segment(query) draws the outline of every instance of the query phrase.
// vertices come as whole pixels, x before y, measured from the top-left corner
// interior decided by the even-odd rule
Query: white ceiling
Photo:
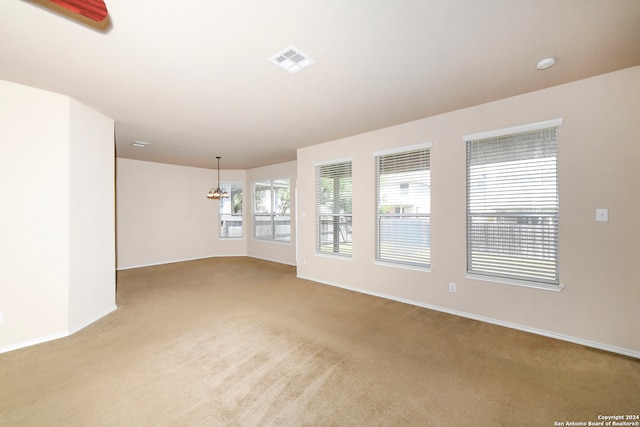
[[[0,78],[68,95],[116,120],[116,156],[191,166],[216,168],[215,155],[221,155],[221,169],[246,169],[295,159],[297,148],[349,136],[640,64],[640,0],[145,0],[105,0],[110,16],[102,29],[90,27],[88,20],[73,20],[45,0],[2,0],[0,6]],[[317,63],[297,74],[290,74],[268,60],[288,46],[295,46]],[[536,71],[535,63],[546,56],[556,56],[558,65],[546,71]],[[134,139],[152,143],[144,150],[129,146]]]

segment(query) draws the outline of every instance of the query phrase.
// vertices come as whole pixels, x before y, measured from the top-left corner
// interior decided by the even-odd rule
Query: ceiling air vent
[[[130,143],[131,146],[141,148],[145,148],[150,145],[150,143],[136,140]]]
[[[273,56],[268,60],[291,73],[295,73],[316,63],[313,60],[299,50],[291,46]]]

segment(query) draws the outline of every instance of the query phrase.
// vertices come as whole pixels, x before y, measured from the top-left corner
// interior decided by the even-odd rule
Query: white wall
[[[296,225],[295,221],[296,203],[296,192],[295,190],[297,175],[296,161],[292,161],[273,165],[247,170],[248,192],[245,198],[248,204],[245,205],[245,211],[249,213],[249,227],[253,226],[251,215],[253,211],[253,182],[268,179],[289,177],[291,188],[291,242],[276,242],[250,238],[248,241],[248,256],[286,264],[296,265]],[[249,236],[252,236],[252,228],[249,228]]]
[[[122,269],[217,256],[245,256],[247,252],[247,226],[242,239],[219,239],[219,201],[205,198],[209,189],[217,185],[217,170],[173,165],[118,158],[116,162],[117,234],[117,268]],[[220,180],[246,182],[245,170],[220,170]],[[245,225],[247,221],[247,191],[245,187],[243,191],[245,204],[243,217]]]
[[[252,238],[252,182],[257,180],[284,177],[290,177],[293,195],[296,175],[296,161],[248,170],[220,170],[220,182],[243,182],[243,239],[219,239],[219,201],[206,199],[206,195],[210,188],[217,186],[217,170],[197,168],[118,158],[116,162],[117,248],[117,269],[123,269],[195,259],[220,256],[250,256],[295,265],[295,224],[292,225],[292,243],[258,241]],[[295,208],[295,200],[292,200],[292,212]]]
[[[640,271],[636,265],[640,257],[640,220],[640,119],[640,66],[548,89],[298,150],[298,276],[437,309],[640,357]],[[466,156],[463,135],[563,117],[565,122],[560,128],[560,279],[566,287],[561,293],[466,279],[466,205]],[[430,273],[375,265],[375,151],[427,142],[434,143],[431,154],[432,210],[432,269]],[[353,258],[349,260],[315,255],[315,208],[314,167],[316,163],[346,157],[353,158]],[[595,208],[609,208],[610,222],[595,222]],[[448,292],[449,282],[457,283],[457,293]]]
[[[113,171],[113,121],[90,110],[68,97],[0,80],[0,138],[3,154],[0,158],[0,178],[3,183],[2,208],[0,212],[0,232],[2,239],[0,246],[0,310],[4,318],[0,328],[0,352],[67,335],[73,330],[94,320],[107,311],[115,309],[115,287],[113,255],[102,257],[113,238]],[[77,259],[83,245],[79,234],[89,229],[95,230],[91,237],[98,249]],[[94,187],[103,193],[90,200],[81,200],[87,192],[78,189]],[[71,224],[72,220],[94,214],[96,210],[107,210],[104,214],[94,216],[82,224]],[[71,152],[81,140],[89,144],[77,155]],[[90,268],[80,267],[85,262],[90,263]],[[82,164],[86,154],[88,165]],[[101,157],[111,149],[111,155]],[[72,178],[83,181],[71,183]]]
[[[69,220],[70,243],[69,314],[70,330],[74,331],[115,309],[115,182],[114,121],[74,100],[70,99],[70,170],[70,215]]]

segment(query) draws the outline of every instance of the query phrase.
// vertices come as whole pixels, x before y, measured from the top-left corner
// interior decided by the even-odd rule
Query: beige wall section
[[[220,170],[221,182],[230,181],[244,182],[244,237],[240,239],[219,239],[219,201],[206,199],[206,195],[210,188],[217,185],[217,170],[172,165],[117,158],[116,165],[117,268],[121,269],[217,256],[243,256],[247,254],[247,195],[245,170]]]
[[[69,315],[70,330],[74,331],[115,309],[115,182],[114,121],[71,98],[70,105],[70,259]]]
[[[113,145],[113,121],[87,109],[68,97],[0,80],[0,139],[3,145],[3,154],[0,158],[0,177],[3,183],[3,207],[0,211],[1,242],[0,249],[0,309],[4,321],[0,326],[0,352],[64,336],[115,308],[115,281],[113,273],[113,253],[102,258],[113,238]],[[87,229],[82,223],[70,224],[79,218],[97,230],[92,235],[100,249],[90,254],[78,255],[83,245],[78,235]],[[86,190],[94,187],[103,193],[88,201],[79,199],[85,196]],[[86,154],[92,167],[90,174],[81,163]],[[88,145],[79,153],[72,153],[81,140]],[[95,216],[96,210],[107,212]],[[76,178],[83,182],[70,182]]]
[[[42,338],[65,335],[68,324],[68,289],[69,189],[68,184],[69,98],[0,80],[0,138],[3,154],[0,158],[0,176],[3,183],[2,208],[0,212],[2,243],[0,247],[1,278],[0,293],[0,312],[4,312],[4,321],[0,328],[0,349]]]
[[[245,198],[246,202],[245,209],[249,216],[247,232],[249,237],[248,242],[247,255],[253,257],[273,261],[286,264],[295,265],[296,261],[296,225],[295,221],[296,203],[296,180],[297,174],[296,161],[282,163],[253,169],[247,170],[247,183],[248,187]],[[253,223],[252,219],[253,207],[253,182],[266,179],[279,178],[284,178],[286,177],[290,178],[291,192],[291,243],[267,241],[252,238],[253,234]]]
[[[617,72],[364,134],[298,150],[298,276],[345,287],[565,339],[640,357],[640,309],[640,270],[636,265],[640,257],[640,220],[640,119],[640,66]],[[556,292],[466,279],[466,225],[466,157],[464,135],[547,120],[565,118],[560,130],[560,278],[566,289]],[[375,161],[372,153],[379,150],[410,145],[432,141],[432,270],[430,273],[375,265]],[[314,167],[316,163],[346,157],[353,158],[353,259],[345,260],[315,254],[315,210]],[[609,208],[610,222],[595,222],[595,208]],[[457,283],[457,293],[449,293],[449,282]]]

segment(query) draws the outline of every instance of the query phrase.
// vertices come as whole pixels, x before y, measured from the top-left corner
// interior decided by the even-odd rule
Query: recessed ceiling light
[[[549,57],[543,59],[538,62],[536,68],[539,70],[544,70],[549,68],[555,65],[556,61],[557,60],[553,57]]]
[[[146,148],[150,143],[136,140],[136,141],[131,142],[131,146],[142,148]]]
[[[268,59],[269,61],[277,65],[291,73],[295,73],[316,63],[313,60],[299,50],[291,46]]]

